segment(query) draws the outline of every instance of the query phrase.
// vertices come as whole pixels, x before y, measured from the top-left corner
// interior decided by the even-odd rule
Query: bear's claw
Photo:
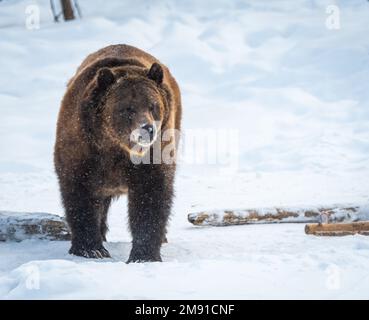
[[[132,258],[130,257],[127,261],[126,263],[128,264],[131,263],[137,263],[154,262],[162,262],[161,258],[157,259],[159,258]]]
[[[154,262],[162,262],[162,260],[160,254],[151,254],[140,252],[141,251],[132,250],[130,254],[129,258],[126,263],[135,263]]]
[[[69,251],[69,254],[73,255],[80,256],[87,258],[100,259],[107,258],[111,258],[111,256],[108,250],[103,247],[97,249],[93,249],[77,248],[72,247]]]

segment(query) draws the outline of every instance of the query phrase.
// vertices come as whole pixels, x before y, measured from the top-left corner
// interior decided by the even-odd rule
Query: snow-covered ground
[[[163,263],[125,264],[130,248],[130,236],[126,226],[126,199],[122,198],[113,204],[109,218],[110,228],[108,248],[113,259],[89,260],[68,255],[69,243],[30,240],[19,243],[0,243],[0,298],[116,298],[120,299],[149,298],[221,298],[225,299],[260,298],[369,298],[369,237],[349,236],[341,238],[319,238],[305,235],[303,224],[238,226],[222,228],[199,228],[187,223],[187,213],[207,209],[316,205],[330,205],[335,203],[364,204],[369,203],[369,40],[368,36],[369,4],[366,0],[335,1],[331,0],[185,1],[102,1],[80,1],[84,20],[57,24],[53,23],[48,0],[31,1],[5,0],[0,3],[0,210],[63,213],[52,163],[52,156],[57,113],[66,83],[86,55],[108,44],[127,43],[149,51],[169,67],[182,88],[184,115],[183,160],[192,152],[185,145],[187,131],[203,129],[236,131],[237,136],[217,151],[225,157],[229,146],[237,146],[237,161],[223,165],[202,165],[181,161],[176,182],[176,198],[168,236],[169,243],[162,246]],[[26,28],[29,6],[37,4],[40,11],[40,28],[32,31]],[[340,13],[339,29],[326,28],[330,5],[336,5]]]

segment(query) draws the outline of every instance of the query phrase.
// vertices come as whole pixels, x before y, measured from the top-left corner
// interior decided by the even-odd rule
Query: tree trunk
[[[61,0],[61,5],[63,13],[64,19],[66,21],[75,19],[75,17],[72,5],[71,0]]]
[[[238,210],[224,210],[206,211],[188,214],[188,219],[190,223],[200,226],[222,226],[270,223],[310,223],[339,222],[349,221],[350,222],[362,220],[369,220],[369,207],[351,206],[333,206],[331,207],[309,207],[293,208],[289,207],[269,208],[262,208]]]
[[[71,236],[68,226],[64,219],[56,215],[45,213],[10,212],[0,211],[0,241],[20,241],[28,239],[66,240],[70,240]]]
[[[369,222],[356,222],[352,223],[348,223],[326,224],[307,224],[305,227],[305,233],[320,236],[341,236],[358,234],[365,235],[369,235]]]

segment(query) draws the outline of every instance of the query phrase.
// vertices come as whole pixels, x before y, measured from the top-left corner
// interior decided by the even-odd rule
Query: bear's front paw
[[[107,258],[111,258],[111,256],[107,249],[106,249],[102,246],[98,248],[88,248],[73,246],[73,244],[70,250],[69,249],[69,254],[80,256],[87,258],[100,259]]]
[[[137,248],[132,248],[129,258],[126,263],[134,263],[153,262],[162,262],[161,258],[160,253],[150,253],[146,251],[148,250]]]

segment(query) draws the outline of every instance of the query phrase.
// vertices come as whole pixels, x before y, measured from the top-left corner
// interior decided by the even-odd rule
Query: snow
[[[358,235],[339,238],[305,236],[303,224],[238,226],[223,228],[204,228],[192,226],[187,220],[187,213],[208,210],[285,206],[298,207],[338,204],[367,205],[369,200],[369,92],[367,86],[369,78],[368,2],[363,0],[341,1],[326,0],[270,1],[134,1],[80,1],[84,20],[57,24],[52,21],[48,1],[0,1],[0,106],[1,110],[0,143],[0,211],[52,212],[63,216],[52,159],[57,113],[67,82],[86,55],[109,44],[126,43],[147,50],[168,66],[180,84],[184,106],[182,152],[176,183],[176,197],[166,245],[162,247],[163,263],[125,264],[130,250],[130,236],[126,226],[126,197],[113,204],[109,218],[110,230],[107,246],[113,257],[102,261],[88,260],[68,255],[69,243],[29,240],[18,243],[0,243],[0,299],[111,298],[123,299],[148,298],[196,299],[317,298],[369,298],[369,238]],[[191,163],[191,149],[185,141],[196,129],[225,130],[233,138],[214,152],[226,162],[222,165]],[[26,5],[36,5],[40,8],[40,29],[34,30],[25,29]],[[326,7],[335,3],[340,10],[340,30],[331,30],[326,27]]]
[[[110,243],[107,246],[114,259],[92,261],[67,255],[68,243],[63,242],[37,243],[30,241],[24,242],[22,246],[13,244],[1,249],[1,254],[12,257],[19,255],[18,259],[0,263],[0,270],[6,270],[0,280],[0,296],[11,299],[40,298],[95,299],[200,299],[205,297],[209,299],[306,298],[368,298],[369,277],[363,272],[367,267],[369,245],[366,236],[331,238],[307,237],[304,233],[303,224],[293,226],[287,225],[273,225],[238,227],[194,229],[184,228],[180,235],[169,239],[170,243],[162,248],[164,263],[126,264],[122,262],[128,257],[130,245],[127,241]],[[34,277],[39,277],[39,286],[35,288],[28,282]],[[230,240],[220,242],[219,238]]]

